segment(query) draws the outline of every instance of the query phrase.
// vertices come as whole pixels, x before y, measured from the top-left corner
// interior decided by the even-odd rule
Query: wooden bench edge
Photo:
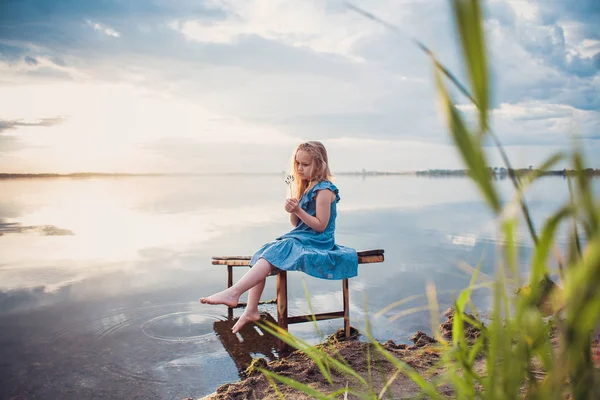
[[[249,266],[250,259],[213,259],[212,265],[223,265],[235,267]],[[384,261],[384,254],[376,255],[358,256],[358,263],[360,264],[379,263]]]
[[[374,249],[370,250],[363,250],[357,251],[357,255],[360,257],[369,256],[374,256],[383,255],[385,251],[382,249]],[[212,260],[230,260],[234,261],[239,260],[251,260],[252,256],[214,256],[213,255]]]

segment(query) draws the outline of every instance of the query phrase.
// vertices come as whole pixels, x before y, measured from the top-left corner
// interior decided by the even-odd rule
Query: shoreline
[[[260,369],[269,371],[283,377],[292,379],[325,395],[330,395],[335,392],[344,399],[344,388],[365,393],[371,392],[387,398],[411,398],[422,393],[421,388],[382,353],[384,351],[390,356],[410,367],[429,383],[448,371],[441,359],[448,347],[422,331],[418,331],[409,339],[414,345],[397,344],[390,340],[383,342],[360,341],[361,334],[353,327],[351,338],[346,339],[342,328],[329,336],[322,342],[311,347],[343,361],[359,378],[344,374],[330,366],[331,382],[326,379],[318,365],[301,350],[296,350],[285,356],[268,362],[263,358],[255,358],[238,381],[221,385],[213,393],[197,399],[189,397],[182,400],[212,400],[249,399],[278,400],[282,397],[304,400],[315,398],[289,386],[277,383],[276,390]],[[454,309],[449,308],[440,315],[447,319],[439,327],[440,337],[447,342],[452,342],[452,336]],[[600,332],[597,332],[592,344],[591,353],[595,368],[600,368]],[[472,345],[481,332],[469,323],[464,322],[464,334],[468,344]],[[487,359],[480,355],[474,359],[473,370],[480,375],[485,375]],[[450,383],[436,384],[436,391],[443,396],[454,396],[454,390]],[[553,348],[559,346],[559,336],[551,335]],[[543,369],[541,363],[535,362],[536,368]],[[477,320],[472,314],[466,314],[470,319]]]
[[[279,375],[296,380],[326,394],[330,394],[335,390],[346,386],[347,378],[332,371],[332,378],[334,385],[330,386],[314,361],[309,358],[304,352],[297,350],[281,358],[268,362],[263,358],[257,358],[247,370],[246,374],[239,381],[219,386],[213,393],[198,399],[188,398],[184,400],[221,400],[255,398],[274,400],[280,398],[263,374],[255,368],[266,369]],[[332,335],[324,342],[316,345],[330,355],[336,354],[342,357],[352,369],[365,379],[369,379],[369,369],[366,365],[367,353],[371,352],[373,358],[370,367],[372,374],[370,378],[373,389],[379,393],[390,377],[388,372],[393,370],[393,365],[374,349],[372,344],[358,340],[358,336],[345,340],[334,340],[337,333]],[[389,340],[380,345],[387,351],[395,357],[403,361],[421,373],[427,373],[440,360],[440,351],[427,343],[419,347],[415,345],[397,344]],[[393,398],[414,396],[420,392],[418,386],[408,378],[401,375],[390,385],[389,392]],[[286,398],[303,399],[310,399],[315,398],[281,384],[277,388]],[[436,376],[440,372],[433,372],[432,376]]]
[[[271,400],[280,398],[267,379],[257,368],[265,369],[282,376],[293,379],[323,393],[330,394],[337,389],[345,387],[349,383],[348,376],[331,370],[333,385],[329,384],[316,363],[301,350],[296,350],[284,356],[267,362],[263,357],[255,358],[245,370],[238,381],[221,385],[212,393],[196,400],[218,400],[256,398]],[[342,328],[329,336],[322,342],[312,347],[331,355],[342,358],[348,366],[372,386],[363,388],[379,393],[388,383],[397,368],[369,341],[358,340],[363,336],[353,327],[351,338],[346,339]],[[418,331],[409,339],[413,344],[395,344],[392,340],[377,343],[391,355],[407,364],[430,380],[444,371],[439,362],[443,351],[443,345],[422,331]],[[403,374],[397,374],[387,390],[392,399],[410,397],[420,393],[419,386]],[[446,339],[451,338],[454,309],[449,309],[442,314],[448,320],[440,325],[441,336]],[[314,398],[280,383],[277,388],[285,398],[306,399]],[[476,337],[479,333],[466,327],[467,336]],[[448,394],[453,393],[449,387],[439,387],[441,391]],[[351,384],[355,387],[361,383],[358,379],[353,378]],[[366,360],[372,360],[368,366]],[[184,400],[195,400],[189,397]]]

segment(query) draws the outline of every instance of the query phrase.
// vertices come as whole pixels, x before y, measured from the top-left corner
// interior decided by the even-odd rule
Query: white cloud
[[[58,64],[49,57],[45,56],[38,56],[36,57],[31,57],[27,60],[21,59],[15,62],[3,61],[0,57],[0,85],[6,84],[10,85],[31,83],[32,80],[37,80],[43,82],[49,78],[54,77],[60,77],[64,79],[84,81],[90,78],[88,74],[76,68]]]
[[[575,45],[577,52],[586,58],[590,58],[600,53],[600,40],[584,39],[580,43]]]
[[[498,132],[504,132],[506,136],[510,138],[512,143],[534,144],[544,144],[559,145],[565,143],[570,143],[574,137],[592,138],[598,134],[597,130],[600,125],[600,114],[594,111],[582,110],[567,105],[546,103],[534,101],[515,104],[502,104],[493,113],[496,128]]]
[[[519,0],[508,0],[507,2],[514,10],[519,17],[527,20],[531,20],[535,19],[538,15],[539,10],[536,4],[532,4],[528,2]]]
[[[103,33],[108,36],[119,38],[121,35],[119,32],[112,28],[106,25],[89,20],[84,21],[91,27],[95,30]]]
[[[330,53],[342,55],[354,61],[365,61],[353,52],[353,47],[358,40],[375,32],[382,32],[381,27],[346,9],[342,2],[326,2],[318,0],[301,1],[285,0],[228,0],[217,3],[230,17],[223,21],[206,21],[198,19],[173,21],[171,27],[185,35],[188,39],[206,43],[214,43],[229,44],[246,35],[256,35],[266,39],[278,41],[295,47],[307,47],[317,52]]]

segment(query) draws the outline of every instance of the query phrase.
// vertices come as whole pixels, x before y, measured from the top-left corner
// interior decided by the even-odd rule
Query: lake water
[[[240,359],[225,347],[216,327],[227,322],[227,307],[199,305],[198,298],[226,287],[226,268],[211,265],[211,255],[250,255],[264,243],[291,229],[283,204],[287,188],[281,175],[212,177],[132,177],[124,178],[0,180],[0,398],[145,398],[168,399],[201,396],[212,392],[221,384],[239,380]],[[359,249],[385,248],[385,263],[359,266],[359,276],[350,281],[351,323],[360,330],[364,326],[367,306],[376,339],[405,343],[416,330],[431,332],[428,311],[407,312],[426,305],[425,288],[429,281],[435,285],[442,311],[469,282],[468,268],[482,260],[482,276],[493,276],[499,235],[496,222],[470,181],[463,178],[437,179],[409,176],[340,176],[336,180],[341,196],[335,241]],[[342,309],[341,282],[315,279],[293,272],[288,281],[290,315],[308,312],[305,284],[315,313]],[[567,181],[561,178],[543,178],[526,195],[537,227],[568,198]],[[319,322],[320,335],[310,323],[291,325],[291,332],[313,343],[343,326],[342,319]],[[525,264],[530,256],[531,242],[521,224],[520,260]],[[474,301],[484,312],[489,304],[486,290],[475,291]],[[504,180],[496,182],[506,201],[513,197],[511,182]],[[275,297],[275,278],[269,278],[263,299]],[[410,300],[373,318],[374,313],[405,297]],[[268,355],[263,345],[245,350],[252,356]],[[275,314],[275,306],[265,305],[262,310]],[[246,269],[236,270],[237,279]]]

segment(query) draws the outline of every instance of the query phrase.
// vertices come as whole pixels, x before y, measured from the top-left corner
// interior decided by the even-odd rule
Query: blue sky
[[[345,8],[341,1],[305,0],[142,1],[4,0],[0,4],[0,172],[64,172],[87,171],[126,172],[268,172],[286,169],[294,146],[304,140],[321,140],[328,146],[333,170],[406,170],[461,167],[436,106],[429,61],[411,42]],[[514,1],[495,0],[484,3],[494,90],[492,117],[494,127],[517,166],[535,165],[552,152],[569,146],[574,138],[587,151],[589,164],[599,168],[600,142],[600,2],[593,0]],[[430,45],[453,71],[462,76],[448,0],[364,0],[353,3],[383,18]],[[499,158],[490,147],[491,164],[499,165]]]

